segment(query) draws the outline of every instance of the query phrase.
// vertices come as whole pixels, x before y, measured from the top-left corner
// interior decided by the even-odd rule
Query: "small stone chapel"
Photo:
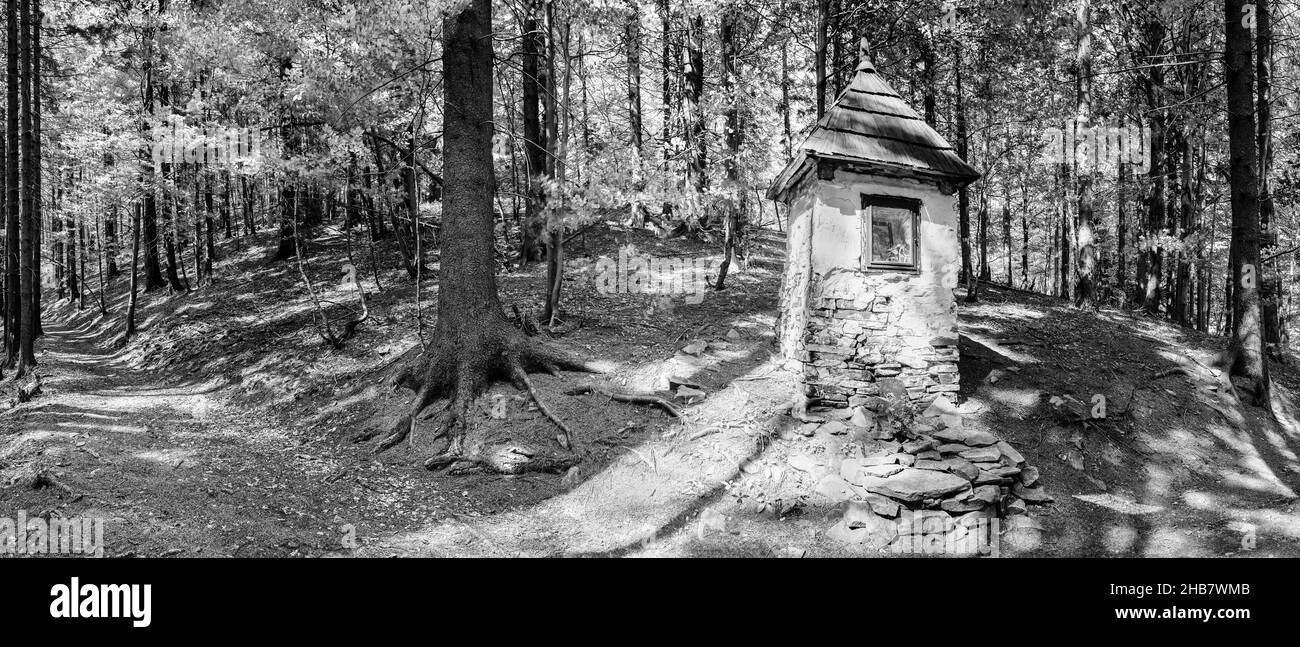
[[[802,364],[806,396],[831,406],[855,406],[876,396],[893,395],[921,404],[958,391],[958,336],[954,290],[961,267],[955,193],[981,176],[876,72],[864,38],[856,76],[825,113],[770,188],[768,197],[788,205],[788,245],[778,332],[783,357]]]

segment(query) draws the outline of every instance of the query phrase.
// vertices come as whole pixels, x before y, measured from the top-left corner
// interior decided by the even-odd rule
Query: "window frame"
[[[920,214],[922,206],[921,200],[896,196],[861,194],[861,219],[863,231],[861,238],[862,248],[859,261],[862,269],[872,270],[919,273],[921,269],[920,264]],[[906,210],[912,214],[912,263],[901,263],[876,262],[872,260],[873,213],[871,207],[885,207]]]

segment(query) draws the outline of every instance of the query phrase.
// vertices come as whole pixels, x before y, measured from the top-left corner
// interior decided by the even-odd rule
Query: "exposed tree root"
[[[673,417],[682,418],[680,411],[664,398],[651,394],[638,394],[615,392],[592,385],[585,385],[567,391],[565,395],[581,395],[591,393],[599,394],[616,401],[637,404],[654,405],[660,407]]]
[[[20,403],[25,403],[30,401],[34,398],[42,393],[42,377],[38,374],[34,374],[32,380],[18,388],[17,395],[17,401]]]
[[[461,474],[478,470],[501,474],[514,475],[530,473],[563,473],[581,462],[581,457],[573,455],[559,457],[545,456],[538,456],[528,448],[514,445],[493,447],[490,452],[456,456],[448,453],[432,457],[425,461],[425,467],[430,470],[446,469],[449,474]]]
[[[510,368],[512,378],[521,385],[521,389],[527,391],[537,405],[539,410],[559,428],[560,432],[556,438],[560,445],[566,450],[570,450],[572,446],[572,431],[559,417],[552,412],[528,378],[517,358],[505,356]]]
[[[371,427],[362,430],[353,435],[350,439],[352,443],[359,443],[368,442],[380,434],[382,430],[376,427]]]
[[[535,457],[516,447],[514,452],[485,456],[477,452],[466,454],[464,447],[474,401],[494,379],[508,379],[530,396],[544,416],[558,427],[557,442],[566,450],[572,450],[574,432],[551,408],[528,376],[529,372],[543,371],[558,376],[562,369],[594,373],[602,371],[589,363],[551,345],[537,343],[506,324],[503,331],[489,328],[484,341],[489,350],[467,354],[464,348],[430,347],[423,361],[404,362],[391,380],[392,384],[413,389],[417,393],[407,413],[391,427],[374,449],[376,453],[381,453],[405,441],[415,444],[416,423],[427,408],[440,399],[447,401],[446,414],[431,440],[447,436],[451,441],[444,452],[427,460],[425,464],[430,469],[455,468],[449,471],[458,472],[468,469],[481,469],[504,474],[562,471],[581,461],[578,457],[553,458]],[[370,440],[384,432],[370,428],[354,436],[354,443]]]

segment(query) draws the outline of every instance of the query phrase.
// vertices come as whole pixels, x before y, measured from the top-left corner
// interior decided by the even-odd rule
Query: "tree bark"
[[[962,187],[959,191],[958,201],[959,233],[962,261],[962,272],[967,292],[964,302],[971,303],[976,302],[978,298],[978,282],[974,272],[972,261],[969,193],[968,187]],[[955,113],[957,154],[963,161],[967,161],[969,151],[967,118],[963,93],[961,51],[954,44],[955,94],[954,109]]]
[[[137,307],[138,282],[138,260],[141,243],[141,219],[142,205],[138,202],[133,210],[131,268],[128,304],[124,333],[120,343],[128,342],[136,330],[135,319]]]
[[[36,229],[34,183],[35,176],[39,172],[34,147],[34,136],[31,103],[31,87],[32,61],[31,32],[32,21],[31,0],[20,0],[20,18],[22,22],[19,47],[22,78],[20,82],[21,114],[22,165],[21,200],[22,215],[20,225],[20,296],[22,307],[20,315],[22,320],[16,376],[26,375],[36,364],[34,352],[35,330],[33,323],[40,314],[34,311],[35,299],[37,259],[35,253]]]
[[[1230,342],[1230,374],[1249,381],[1252,404],[1263,406],[1269,402],[1269,374],[1264,352],[1258,281],[1260,265],[1259,238],[1259,187],[1257,173],[1256,127],[1253,100],[1254,66],[1251,59],[1251,32],[1241,23],[1247,0],[1225,0],[1226,32],[1226,50],[1224,56],[1225,78],[1227,88],[1229,156],[1232,226],[1233,321]]]
[[[704,136],[706,129],[702,100],[704,85],[704,54],[703,50],[704,28],[704,18],[697,14],[689,20],[687,34],[688,66],[686,73],[686,108],[688,123],[688,144],[690,151],[690,160],[688,166],[688,175],[696,192],[703,192],[707,185],[706,167],[707,147]]]
[[[741,184],[740,148],[743,142],[744,130],[736,87],[739,81],[739,44],[737,40],[737,32],[741,15],[736,7],[729,5],[721,15],[720,34],[722,65],[722,86],[726,104],[725,110],[727,155],[725,165],[728,189],[733,194],[727,202],[724,226],[724,249],[715,289],[724,291],[726,277],[737,252],[738,242],[742,234],[744,211],[748,193]]]
[[[412,432],[419,413],[440,396],[452,399],[444,424],[452,442],[446,453],[454,457],[463,454],[462,444],[474,399],[495,379],[508,377],[527,385],[524,368],[582,366],[530,341],[508,323],[496,292],[493,239],[493,84],[490,0],[471,0],[457,13],[446,18],[443,26],[444,168],[458,170],[447,176],[444,187],[442,256],[439,281],[437,323],[431,353],[423,362],[423,368],[398,375],[398,382],[418,389],[411,409],[381,446],[391,446]],[[446,465],[441,457],[434,457],[425,466]],[[567,432],[559,437],[567,446]]]
[[[544,0],[527,0],[523,25],[522,54],[522,111],[525,159],[527,165],[528,185],[524,223],[521,234],[520,265],[539,260],[543,257],[542,239],[544,234],[543,212],[545,201],[545,196],[542,184],[547,168],[547,145],[541,122],[540,94],[549,92],[546,86],[548,79],[540,64],[541,48],[542,41],[538,19]]]
[[[1125,146],[1121,143],[1120,150],[1121,161],[1117,165],[1116,188],[1117,227],[1116,240],[1116,284],[1118,291],[1118,295],[1122,302],[1120,306],[1126,306],[1128,297],[1127,250],[1128,222],[1126,189],[1128,170],[1128,165],[1123,161]]]
[[[157,36],[158,28],[151,25],[146,31],[143,40],[146,51],[144,56],[142,73],[144,86],[142,90],[146,116],[142,118],[140,127],[144,142],[142,165],[141,190],[143,195],[142,231],[144,251],[145,292],[161,289],[167,286],[162,274],[159,247],[160,243],[157,210],[157,191],[156,180],[157,170],[151,159],[151,146],[158,144],[152,140],[155,111],[155,69],[153,57],[159,42]],[[166,9],[166,0],[161,0],[155,19],[161,22]]]
[[[672,46],[672,35],[671,31],[672,19],[670,0],[658,0],[662,29],[662,47],[661,51],[662,75],[661,81],[662,87],[662,110],[661,137],[663,149],[663,167],[665,171],[671,158],[670,142],[671,144],[672,104],[673,95],[672,88],[672,71],[673,67]],[[669,206],[665,205],[664,210],[668,212]]]
[[[1270,181],[1273,164],[1272,122],[1272,14],[1269,0],[1255,0],[1257,29],[1256,52],[1256,105],[1258,118],[1256,136],[1257,143],[1261,242],[1261,252],[1267,257],[1267,250],[1276,244],[1278,237],[1273,222],[1274,207]],[[1279,316],[1282,286],[1277,269],[1277,260],[1261,268],[1261,305],[1265,347],[1271,356],[1282,357],[1281,348],[1283,343],[1285,319]]]
[[[1147,176],[1147,219],[1143,228],[1146,236],[1139,271],[1142,283],[1139,301],[1147,313],[1154,315],[1159,312],[1162,291],[1161,284],[1163,253],[1155,241],[1156,237],[1162,234],[1166,224],[1165,206],[1166,140],[1166,118],[1161,105],[1163,96],[1164,76],[1163,68],[1155,64],[1148,73],[1140,78],[1148,108],[1151,112],[1151,125],[1152,135],[1149,153],[1150,159]],[[1143,25],[1144,45],[1142,49],[1145,62],[1154,62],[1162,47],[1166,31],[1165,27],[1157,21],[1151,20]]]
[[[20,117],[21,113],[19,65],[19,8],[17,0],[7,0],[7,65],[6,86],[7,90],[6,117],[6,214],[5,277],[7,337],[5,365],[13,365],[17,361],[22,325],[22,303],[20,291],[20,223],[21,219],[20,160]]]
[[[204,222],[205,234],[204,273],[208,278],[210,283],[212,279],[213,265],[216,255],[214,233],[215,226],[214,221],[214,199],[212,183],[216,178],[209,174],[204,180]]]
[[[629,119],[630,141],[637,152],[641,153],[643,146],[641,91],[641,17],[639,0],[627,0],[628,14],[625,31],[625,42],[627,58],[627,84]]]
[[[815,94],[816,116],[818,120],[825,114],[827,107],[826,95],[827,91],[827,55],[831,4],[831,0],[818,0],[816,22],[815,61]]]
[[[32,101],[33,150],[32,157],[34,161],[32,184],[33,198],[33,237],[31,257],[34,287],[29,322],[33,330],[34,338],[41,338],[44,333],[41,318],[42,277],[41,268],[41,252],[44,227],[42,189],[42,144],[41,99],[40,95],[42,82],[41,60],[42,54],[40,34],[44,14],[41,8],[40,0],[33,0],[30,17],[33,22],[31,29],[32,69],[30,78]],[[84,289],[85,282],[83,277],[81,283]]]
[[[1094,244],[1093,220],[1094,214],[1094,160],[1085,160],[1081,168],[1076,168],[1077,180],[1076,186],[1078,203],[1076,226],[1076,240],[1077,246],[1074,303],[1077,308],[1089,305],[1093,298],[1096,264],[1096,250]],[[1077,32],[1076,51],[1077,75],[1076,79],[1077,99],[1076,124],[1081,127],[1091,126],[1092,116],[1092,66],[1091,11],[1090,0],[1078,0],[1079,4],[1076,12]]]
[[[551,161],[551,174],[561,186],[565,183],[567,172],[567,151],[571,132],[570,105],[571,76],[572,68],[569,52],[571,28],[570,16],[566,14],[560,27],[559,49],[556,48],[556,17],[553,7],[548,12],[548,36],[551,43],[548,58],[548,70],[552,80],[552,91],[547,106],[549,117],[547,121]],[[563,219],[563,197],[551,209],[547,222],[547,270],[546,299],[543,317],[549,327],[557,324],[563,280],[564,228]],[[565,62],[562,89],[562,102],[558,102],[554,88],[554,81],[557,77],[556,59]]]
[[[780,108],[782,120],[782,140],[784,159],[788,161],[793,158],[793,139],[794,135],[792,127],[791,108],[791,98],[792,84],[788,54],[789,42],[783,40],[781,48],[781,99]]]

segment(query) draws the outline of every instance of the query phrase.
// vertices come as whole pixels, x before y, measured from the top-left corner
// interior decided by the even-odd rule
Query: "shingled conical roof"
[[[775,200],[782,196],[814,158],[842,161],[887,175],[918,177],[946,181],[954,186],[964,186],[979,178],[981,174],[960,158],[949,143],[917,114],[877,72],[870,59],[864,38],[859,65],[851,83],[830,107],[798,149],[797,155],[774,181],[768,195]]]

